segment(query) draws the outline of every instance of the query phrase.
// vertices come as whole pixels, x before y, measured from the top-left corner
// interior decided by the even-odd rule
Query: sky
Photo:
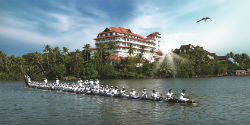
[[[190,44],[202,46],[210,52],[214,52],[218,55],[224,55],[230,52],[239,53],[246,53],[250,56],[250,0],[162,0],[0,0],[0,50],[10,55],[20,56],[26,53],[38,51],[42,52],[46,43],[53,47],[57,46],[61,47],[65,46],[71,51],[78,49],[82,50],[85,43],[95,47],[95,43],[94,39],[98,33],[109,27],[122,27],[131,29],[132,32],[145,37],[152,32],[161,32],[161,50],[166,53],[173,49],[178,48],[182,45]],[[213,21],[204,21],[197,23],[195,22],[203,17],[210,17]]]

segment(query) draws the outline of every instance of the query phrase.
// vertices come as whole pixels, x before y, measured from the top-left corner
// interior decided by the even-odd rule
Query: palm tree
[[[45,71],[42,65],[43,59],[41,54],[37,52],[33,53],[32,53],[31,57],[32,56],[31,60],[32,58],[32,62],[31,63],[36,66],[40,69],[41,69],[43,74],[45,75]]]
[[[129,44],[128,52],[129,56],[133,55],[135,50],[135,48],[133,48],[133,44],[131,44],[133,43]]]
[[[113,41],[111,41],[106,44],[107,46],[105,47],[109,50],[111,50],[115,49],[115,47],[116,43]]]
[[[140,51],[142,54],[142,56],[145,52],[145,50],[146,46],[144,45],[140,46],[140,49],[141,47]]]
[[[10,67],[12,67],[13,64],[15,59],[15,56],[12,54],[9,58],[10,63]]]
[[[139,46],[141,47],[140,52],[137,56],[138,56],[139,60],[140,63],[142,59],[145,52],[145,50],[146,46],[142,45],[143,46]]]
[[[232,52],[229,53],[225,55],[229,58],[233,58],[234,57],[234,53]]]
[[[52,50],[51,46],[47,44],[48,45],[45,45],[43,52],[46,53],[52,52]]]
[[[85,44],[83,48],[84,49],[83,52],[83,56],[84,56],[86,61],[88,61],[90,58],[91,51],[90,46],[90,44]]]
[[[51,46],[47,44],[47,46],[46,44],[43,51],[46,55],[47,65],[49,68],[49,57],[48,56],[50,52],[51,54],[52,50]]]
[[[8,70],[7,61],[8,63],[8,58],[6,54],[0,50],[0,71],[7,72]]]
[[[23,74],[24,72],[23,68],[24,64],[25,61],[23,57],[17,57],[16,59],[18,63],[18,65],[19,65],[21,69],[21,73]]]
[[[68,50],[70,50],[66,47],[63,47],[63,55],[64,55],[68,54]]]
[[[153,48],[150,50],[151,56],[151,61],[153,59],[155,52],[155,48]]]
[[[173,78],[175,74],[175,72],[174,68],[170,65],[170,62],[169,64],[166,57],[165,57],[163,62],[160,66],[159,70],[161,75],[164,75],[170,77],[172,76]]]
[[[63,63],[60,61],[62,61],[61,58],[61,54],[60,49],[58,46],[54,48],[53,51],[53,60],[55,64]]]
[[[101,59],[103,59],[103,54],[106,48],[105,43],[102,42],[97,45],[97,49],[100,54]]]
[[[66,47],[63,47],[62,53],[63,55],[63,63],[65,63],[66,59],[66,55],[68,54],[68,50],[70,50]]]
[[[95,68],[96,70],[96,64],[99,62],[101,62],[101,59],[99,54],[101,53],[95,51],[93,55],[94,57]]]
[[[236,62],[240,64],[241,64],[241,56],[239,54],[235,54],[233,58],[235,62]]]

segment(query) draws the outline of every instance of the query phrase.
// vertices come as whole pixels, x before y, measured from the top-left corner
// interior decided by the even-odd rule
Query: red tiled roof
[[[143,38],[147,40],[148,39],[153,39],[149,37],[145,38]]]
[[[158,49],[157,54],[162,55],[163,55],[163,53],[160,49],[159,51]]]
[[[108,36],[98,37],[93,40],[95,40],[105,38],[119,37],[130,38],[131,39],[138,40],[142,42],[148,42],[146,43],[156,44],[154,42],[148,41],[143,40],[130,37],[126,36],[118,35],[110,35],[112,36]]]
[[[111,59],[117,61],[122,60],[120,59],[122,58],[117,55],[113,55],[112,54]]]
[[[141,39],[152,39],[153,36],[157,36],[161,34],[159,32],[155,32],[150,34],[145,38],[139,35],[134,33],[129,29],[128,29],[121,27],[109,27],[111,28],[106,28],[104,31],[99,33],[99,34],[106,33],[114,32],[127,34],[138,37]],[[102,38],[104,37],[97,37],[99,38],[95,38],[95,39]],[[148,41],[143,41],[146,42],[150,42]]]
[[[162,35],[158,32],[153,32],[155,33],[152,33],[147,36],[148,38],[152,38],[154,36]]]
[[[142,39],[143,39],[145,38],[137,34],[133,33],[132,33],[130,29],[128,29],[121,27],[109,27],[111,28],[106,28],[104,31],[99,33],[99,34],[112,32],[123,33],[131,35],[136,36]]]

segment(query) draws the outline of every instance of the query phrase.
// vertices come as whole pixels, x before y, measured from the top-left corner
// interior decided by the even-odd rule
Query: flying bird
[[[197,21],[196,23],[203,21],[211,20],[211,21],[213,20],[209,17],[203,17],[203,18]]]

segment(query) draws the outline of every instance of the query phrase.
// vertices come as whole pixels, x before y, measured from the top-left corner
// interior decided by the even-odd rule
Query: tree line
[[[0,80],[23,80],[23,75],[26,74],[30,75],[33,80],[42,80],[43,78],[47,78],[53,80],[57,77],[61,79],[68,80],[79,78],[85,79],[96,78],[162,78],[185,77],[185,78],[192,77],[197,77],[221,75],[232,75],[236,69],[248,69],[250,66],[250,60],[248,55],[244,53],[242,54],[235,54],[231,52],[226,55],[233,60],[219,61],[213,59],[209,59],[206,52],[201,49],[195,49],[186,53],[177,54],[173,53],[171,55],[172,60],[168,60],[170,55],[166,55],[161,61],[150,62],[143,58],[145,51],[145,46],[142,46],[138,55],[132,56],[135,50],[132,45],[129,45],[128,52],[129,56],[117,61],[112,60],[112,51],[109,51],[115,48],[115,43],[109,42],[108,44],[98,43],[95,52],[90,48],[90,44],[84,45],[83,50],[76,49],[75,51],[69,52],[67,47],[58,48],[60,47],[52,47],[49,45],[45,45],[43,52],[35,52],[29,53],[19,56],[10,55],[10,56],[0,50]],[[155,50],[151,50],[152,54]]]

